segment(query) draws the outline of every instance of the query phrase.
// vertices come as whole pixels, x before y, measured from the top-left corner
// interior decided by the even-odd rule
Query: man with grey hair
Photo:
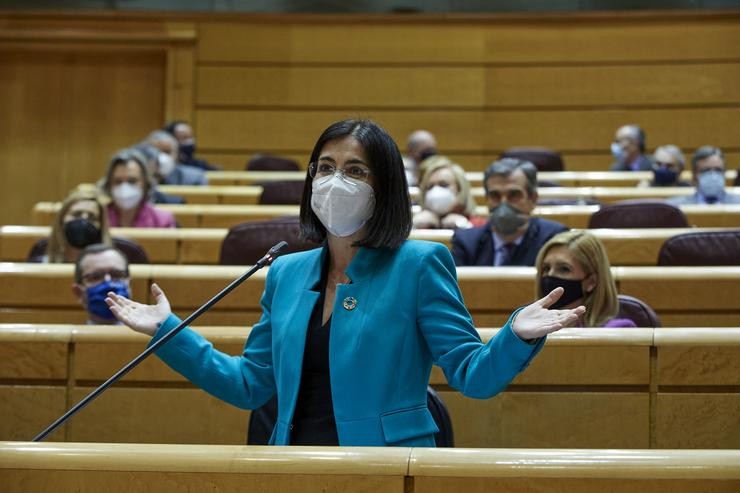
[[[201,169],[183,164],[178,162],[178,155],[179,149],[177,140],[169,133],[163,130],[155,130],[148,135],[142,144],[148,144],[158,149],[159,154],[157,171],[155,175],[160,183],[171,185],[207,185],[207,180],[204,173]]]
[[[482,227],[455,230],[452,240],[452,252],[456,265],[461,266],[534,266],[539,249],[553,236],[569,229],[562,224],[553,221],[531,216],[538,200],[537,183],[537,169],[531,162],[513,158],[504,158],[491,164],[484,173],[484,188],[486,193],[490,214],[488,223]]]
[[[403,160],[409,185],[416,185],[419,181],[421,177],[419,175],[420,171],[419,167],[422,161],[431,156],[437,154],[437,144],[436,139],[432,133],[426,130],[419,130],[412,131],[407,140],[406,154]]]
[[[645,133],[637,124],[629,124],[621,127],[616,131],[614,140],[611,145],[611,152],[615,160],[611,167],[611,171],[649,171],[653,169],[653,164],[651,159],[645,155],[646,146],[645,143]]]
[[[723,153],[720,148],[706,145],[697,149],[692,158],[692,183],[697,188],[693,195],[674,197],[667,201],[673,205],[694,204],[740,204],[740,195],[727,193],[725,189],[725,162]]]
[[[637,186],[643,187],[647,186],[656,187],[688,187],[693,186],[689,182],[681,180],[680,176],[685,167],[685,156],[677,146],[668,144],[657,147],[653,154],[653,180],[642,180]]]

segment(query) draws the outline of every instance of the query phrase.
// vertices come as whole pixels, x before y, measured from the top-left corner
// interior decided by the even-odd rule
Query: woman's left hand
[[[572,309],[547,309],[561,297],[564,291],[562,287],[558,287],[541,299],[527,306],[518,313],[513,322],[513,329],[517,336],[526,341],[537,339],[562,328],[572,326],[576,324],[580,316],[584,314],[586,310],[583,305]]]

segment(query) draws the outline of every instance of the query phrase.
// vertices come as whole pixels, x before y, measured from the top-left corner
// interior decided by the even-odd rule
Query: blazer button
[[[343,306],[346,310],[350,311],[354,309],[355,308],[357,304],[357,300],[353,297],[346,297],[343,301]]]

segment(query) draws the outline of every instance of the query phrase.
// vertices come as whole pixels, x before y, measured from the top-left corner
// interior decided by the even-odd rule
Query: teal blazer
[[[360,248],[346,271],[351,283],[337,286],[331,324],[329,355],[331,389],[339,443],[352,446],[434,446],[434,434],[438,430],[426,404],[426,389],[433,363],[442,368],[450,386],[473,398],[488,398],[500,392],[525,367],[544,344],[544,337],[533,344],[522,341],[512,331],[511,320],[486,344],[482,343],[463,301],[456,278],[456,269],[448,249],[443,244],[408,240],[398,250]],[[291,423],[299,390],[308,321],[320,293],[312,290],[320,281],[322,262],[327,251],[326,247],[279,257],[269,269],[261,302],[263,314],[249,336],[241,356],[230,356],[220,352],[194,330],[186,329],[156,352],[168,365],[211,394],[240,408],[255,409],[278,393],[278,418],[270,443],[280,445],[290,444]],[[181,321],[171,314],[161,325],[153,339],[158,340]]]

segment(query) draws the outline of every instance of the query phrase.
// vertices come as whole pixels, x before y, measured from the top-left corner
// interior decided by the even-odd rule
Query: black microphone
[[[143,361],[148,356],[174,337],[178,333],[193,322],[202,314],[260,269],[270,264],[280,255],[280,251],[289,244],[284,240],[275,245],[250,269],[232,282],[220,292],[190,315],[171,331],[149,347],[101,385],[89,394],[39,434],[33,438],[33,442],[40,442],[64,423],[114,383]]]

